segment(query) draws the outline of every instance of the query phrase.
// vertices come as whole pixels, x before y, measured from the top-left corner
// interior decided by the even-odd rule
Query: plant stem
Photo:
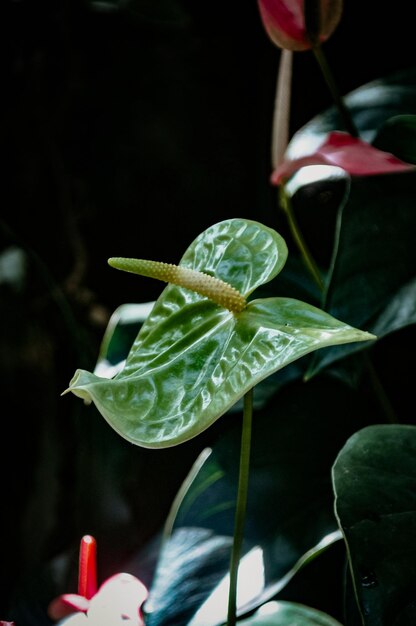
[[[358,137],[358,131],[352,119],[350,112],[346,106],[343,99],[340,94],[339,90],[322,48],[318,42],[311,48],[320,68],[325,81],[330,91],[344,125],[345,129],[348,133],[354,137]]]
[[[324,283],[321,274],[315,261],[305,241],[294,214],[289,196],[286,193],[283,186],[280,186],[280,190],[279,195],[280,199],[280,203],[287,216],[288,222],[292,235],[306,266],[320,291],[323,292],[324,288]]]
[[[236,508],[234,528],[234,536],[230,562],[230,582],[228,602],[227,626],[235,626],[236,622],[237,604],[237,587],[238,571],[244,531],[245,518],[248,488],[250,455],[252,422],[253,404],[253,390],[251,389],[245,394],[244,399],[243,418],[240,455],[239,477]]]
[[[290,112],[291,91],[292,63],[293,53],[289,50],[282,50],[280,58],[276,89],[273,117],[272,138],[271,154],[272,156],[272,166],[274,170],[283,161],[289,138]]]

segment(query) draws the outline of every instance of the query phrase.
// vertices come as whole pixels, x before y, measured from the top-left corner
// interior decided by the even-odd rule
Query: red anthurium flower
[[[59,625],[76,626],[84,624],[87,626],[102,626],[107,623],[113,626],[124,624],[128,621],[134,626],[144,626],[141,608],[148,595],[146,587],[135,577],[126,573],[120,573],[111,577],[102,584],[98,590],[96,580],[96,543],[93,537],[86,535],[81,539],[79,565],[78,594],[63,594],[51,602],[48,608],[48,616],[54,620],[60,620]]]
[[[390,153],[382,151],[359,139],[344,132],[336,131],[330,133],[326,139],[316,151],[309,155],[291,160],[284,161],[273,173],[270,181],[277,186],[289,178],[302,167],[313,165],[327,165],[340,167],[352,176],[365,176],[404,172],[414,170],[416,166],[400,160]]]
[[[311,49],[312,45],[306,30],[305,19],[304,0],[258,0],[260,13],[264,27],[271,40],[280,48],[296,51]],[[341,19],[343,0],[319,0],[320,18],[318,38],[320,42],[324,41],[332,34]]]

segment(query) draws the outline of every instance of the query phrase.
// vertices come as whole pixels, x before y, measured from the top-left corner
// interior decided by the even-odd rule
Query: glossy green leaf
[[[341,626],[339,622],[325,613],[316,609],[297,603],[282,601],[274,601],[266,604],[253,615],[250,618],[240,621],[241,626]]]
[[[251,388],[269,375],[316,349],[349,342],[373,339],[372,335],[345,324],[313,306],[288,298],[253,299],[241,313],[234,314],[196,293],[174,285],[167,285],[139,333],[122,372],[110,381],[83,370],[77,370],[67,389],[88,402],[93,401],[110,425],[121,435],[133,443],[147,447],[167,447],[186,441],[207,428]],[[257,286],[272,279],[283,267],[287,254],[285,242],[278,233],[258,223],[240,219],[232,219],[213,225],[198,237],[183,256],[180,265],[210,274],[230,284],[247,298]]]
[[[368,626],[389,626],[393,624],[413,623],[400,621],[415,599],[416,561],[415,557],[416,551],[416,427],[405,425],[376,425],[360,430],[349,439],[340,453],[333,467],[333,481],[336,498],[336,513],[348,544],[356,592],[364,622]]]
[[[104,334],[101,344],[94,373],[99,376],[110,378],[122,370],[133,343],[141,327],[153,308],[155,302],[147,302],[143,303],[128,303],[119,306],[111,316]],[[304,271],[300,260],[293,257],[288,259],[283,270],[277,277],[278,284],[275,279],[258,288],[256,293],[262,297],[268,297],[280,291],[285,295],[319,304],[319,293],[315,285]],[[254,409],[261,408],[274,393],[284,385],[293,380],[302,378],[305,368],[305,364],[299,360],[261,381],[256,387],[254,402]],[[242,399],[229,410],[239,412],[242,408]]]

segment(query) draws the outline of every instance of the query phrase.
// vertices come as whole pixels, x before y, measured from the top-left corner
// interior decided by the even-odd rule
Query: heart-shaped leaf
[[[333,469],[333,481],[336,498],[336,513],[348,544],[356,592],[364,623],[368,626],[387,626],[394,623],[415,600],[416,560],[416,489],[416,427],[408,425],[374,425],[358,431],[347,442],[339,454]],[[412,620],[406,622],[396,622],[402,624],[411,624]]]
[[[88,402],[93,401],[110,425],[121,435],[133,443],[147,447],[167,447],[186,441],[206,429],[251,388],[272,373],[318,348],[374,338],[373,336],[343,323],[317,308],[290,298],[270,298],[250,301],[242,311],[236,314],[185,288],[170,284],[164,291],[141,329],[129,355],[124,369],[110,381],[83,370],[77,370],[67,389]],[[206,273],[228,283],[247,298],[256,287],[272,279],[283,267],[287,254],[286,244],[280,235],[271,229],[258,223],[240,219],[231,219],[214,225],[201,234],[188,249],[179,266]]]

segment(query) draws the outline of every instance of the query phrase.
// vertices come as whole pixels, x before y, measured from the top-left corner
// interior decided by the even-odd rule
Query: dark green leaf
[[[333,315],[361,328],[382,336],[414,322],[414,279],[416,272],[416,247],[413,242],[416,229],[416,176],[412,173],[400,175],[394,175],[354,180],[351,186],[351,196],[339,216],[338,241],[326,296],[325,308]],[[356,344],[350,347],[333,349],[314,355],[307,376],[312,376],[331,363],[360,349]]]
[[[271,602],[266,604],[251,617],[240,622],[241,626],[341,626],[338,621],[326,614],[313,608],[296,603],[281,601],[276,602]]]
[[[352,436],[341,451],[333,467],[333,480],[336,499],[336,510],[340,525],[344,532],[349,549],[356,591],[364,622],[368,626],[390,626],[415,599],[416,561],[416,427],[405,425],[374,425],[361,430]]]
[[[382,150],[388,151],[404,161],[411,163],[416,163],[416,115],[400,115],[389,119],[381,126],[373,143],[374,146]]]

